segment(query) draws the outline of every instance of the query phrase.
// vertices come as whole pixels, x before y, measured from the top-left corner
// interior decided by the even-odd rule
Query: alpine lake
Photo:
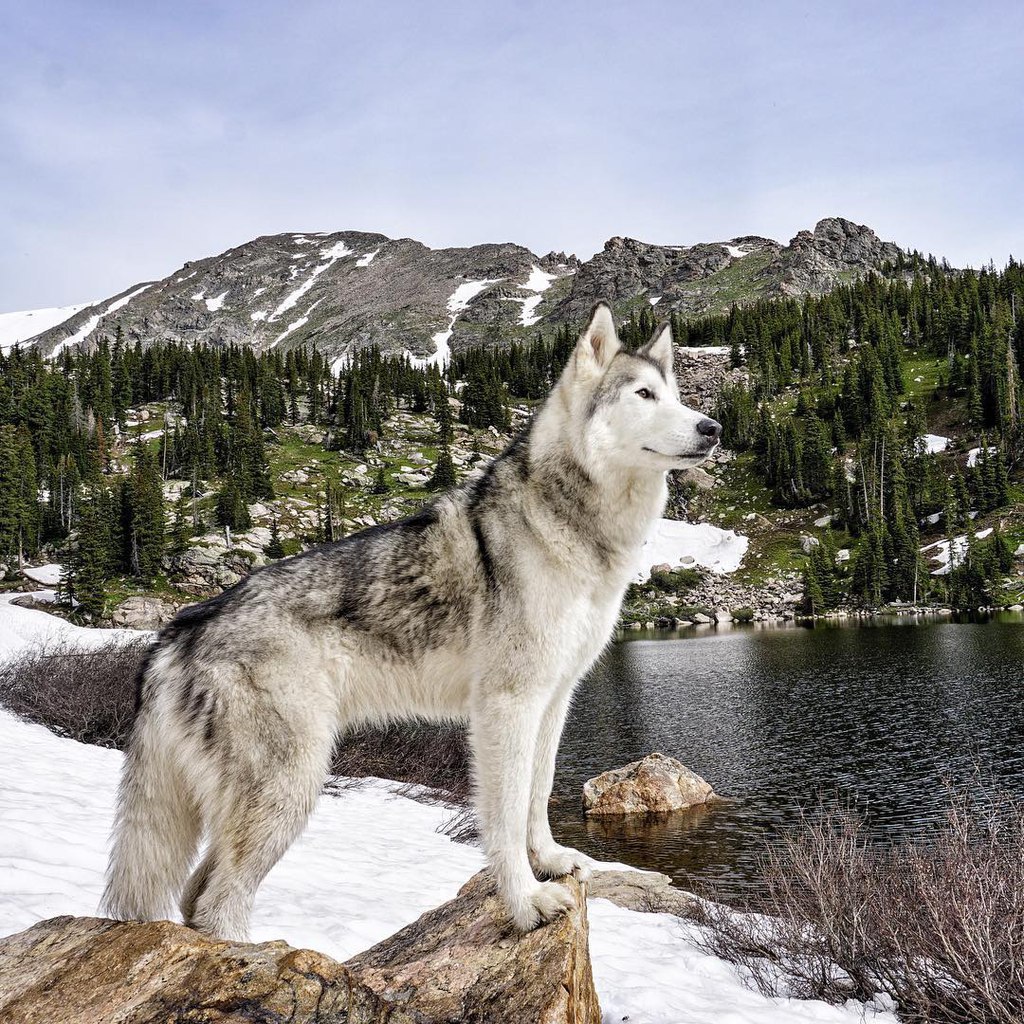
[[[741,903],[756,891],[761,875],[759,861],[766,846],[824,802],[862,814],[871,841],[926,840],[946,815],[951,786],[1024,796],[1024,615],[1002,612],[984,621],[909,616],[862,621],[856,625],[691,627],[688,631],[632,633],[613,644],[579,690],[561,744],[551,814],[556,839],[602,860],[619,861],[668,874],[676,885]],[[588,778],[657,751],[671,755],[705,778],[725,801],[664,816],[586,817],[582,809],[582,785]]]

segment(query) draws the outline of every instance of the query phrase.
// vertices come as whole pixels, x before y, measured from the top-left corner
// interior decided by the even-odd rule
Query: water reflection
[[[976,764],[987,785],[1024,794],[1024,631],[1019,618],[983,624],[942,621],[912,626],[908,620],[854,627],[707,632],[668,640],[634,640],[615,644],[581,690],[560,753],[554,817],[560,838],[597,856],[664,870],[684,885],[713,880],[735,898],[757,883],[756,857],[764,842],[825,791],[864,810],[875,836],[926,835],[944,808],[944,781],[970,779]],[[719,792],[736,799],[716,808],[645,823],[584,820],[578,800],[586,778],[656,750],[675,756],[707,778]]]

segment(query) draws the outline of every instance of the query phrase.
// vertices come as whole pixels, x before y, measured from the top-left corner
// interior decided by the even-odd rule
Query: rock
[[[650,567],[650,575],[663,573],[667,574],[672,572],[672,567],[667,563],[659,563]]]
[[[112,610],[110,618],[113,626],[143,630],[154,630],[160,628],[172,619],[178,610],[176,606],[159,598],[143,596],[131,596]]]
[[[178,586],[189,593],[202,594],[232,586],[240,580],[243,574],[253,567],[251,562],[247,566],[238,552],[234,554],[227,549],[222,538],[211,538],[209,543],[192,545],[179,555],[165,559],[165,565],[175,576]]]
[[[800,536],[799,542],[800,547],[804,554],[809,555],[814,548],[820,546],[820,541],[818,538],[805,534]]]
[[[584,807],[588,815],[655,813],[670,812],[708,803],[716,798],[711,786],[702,778],[675,759],[659,753],[652,753],[643,759],[620,768],[606,772],[586,782],[583,789]]]
[[[155,1024],[159,1022],[283,1024],[375,1024],[386,1019],[396,1024],[427,1024],[456,1021],[495,1024],[508,1021],[541,1024],[601,1024],[590,968],[585,891],[574,879],[563,879],[575,896],[575,908],[552,924],[520,937],[512,933],[489,879],[482,873],[470,880],[455,899],[428,913],[404,929],[344,964],[311,950],[297,950],[280,941],[255,944],[215,941],[171,922],[127,923],[91,918],[57,917],[0,941],[0,1019],[30,1024]]]
[[[1024,543],[1021,543],[1014,552],[1014,556],[1017,558],[1024,558]]]
[[[710,624],[714,621],[710,616],[699,612],[692,616],[692,621],[698,624]]]
[[[684,481],[693,484],[698,490],[707,491],[713,488],[716,482],[715,478],[705,470],[699,467],[693,467],[680,471],[678,475]]]
[[[512,933],[488,875],[482,871],[465,885],[456,899],[429,913],[395,935],[347,962],[346,967],[375,998],[374,1009],[380,1016],[366,1017],[367,1022],[381,1020],[394,1008],[405,1012],[388,1020],[416,1022],[518,1022],[599,1024],[601,1017],[590,968],[585,888],[571,878],[559,880],[575,894],[575,907],[553,923],[520,937]],[[350,1017],[351,1024],[364,1019]]]
[[[588,898],[603,898],[627,909],[643,912],[668,913],[683,917],[690,917],[699,900],[691,894],[674,887],[670,876],[657,872],[638,870],[596,870],[588,882]]]
[[[411,487],[416,487],[423,486],[431,479],[426,475],[421,473],[411,472],[400,472],[395,476],[399,481]]]
[[[734,617],[728,609],[717,609],[714,614],[715,623],[727,623],[732,622]]]
[[[147,1024],[162,1021],[214,1022],[285,1021],[308,1024],[338,1020],[347,999],[347,974],[342,966],[314,952],[292,949],[281,941],[252,945],[212,941],[191,930],[169,922],[127,923],[91,918],[58,917],[0,941],[0,1019],[35,1024]]]

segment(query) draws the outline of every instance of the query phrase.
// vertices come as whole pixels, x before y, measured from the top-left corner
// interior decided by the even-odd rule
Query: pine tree
[[[143,580],[152,580],[160,573],[165,541],[166,528],[161,476],[152,452],[144,442],[138,442],[135,447],[133,467],[123,489],[123,511],[124,537],[127,548],[125,561],[129,571]]]
[[[234,532],[242,532],[250,528],[252,523],[250,514],[243,495],[236,481],[230,475],[224,481],[217,494],[215,503],[216,513],[216,520],[219,525],[226,527]]]
[[[109,526],[105,504],[99,493],[93,492],[86,495],[80,505],[77,527],[77,542],[66,559],[60,587],[64,598],[76,608],[79,614],[94,619],[104,613],[106,599],[105,584],[111,558],[108,548]]]
[[[434,474],[428,484],[430,490],[446,490],[456,486],[457,480],[454,466],[449,448],[446,444],[439,450],[438,459]]]
[[[272,519],[271,528],[271,535],[269,543],[264,547],[264,551],[268,558],[276,560],[285,557],[285,551],[280,539],[279,533],[278,520],[276,516]]]

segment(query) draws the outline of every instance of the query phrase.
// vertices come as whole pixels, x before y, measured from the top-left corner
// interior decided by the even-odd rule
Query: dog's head
[[[674,349],[669,323],[663,321],[647,344],[635,353],[626,352],[619,341],[609,305],[600,301],[594,308],[566,371],[577,417],[586,417],[583,431],[591,456],[626,469],[672,470],[696,466],[706,458],[718,444],[722,428],[718,422],[682,404],[674,372]]]

